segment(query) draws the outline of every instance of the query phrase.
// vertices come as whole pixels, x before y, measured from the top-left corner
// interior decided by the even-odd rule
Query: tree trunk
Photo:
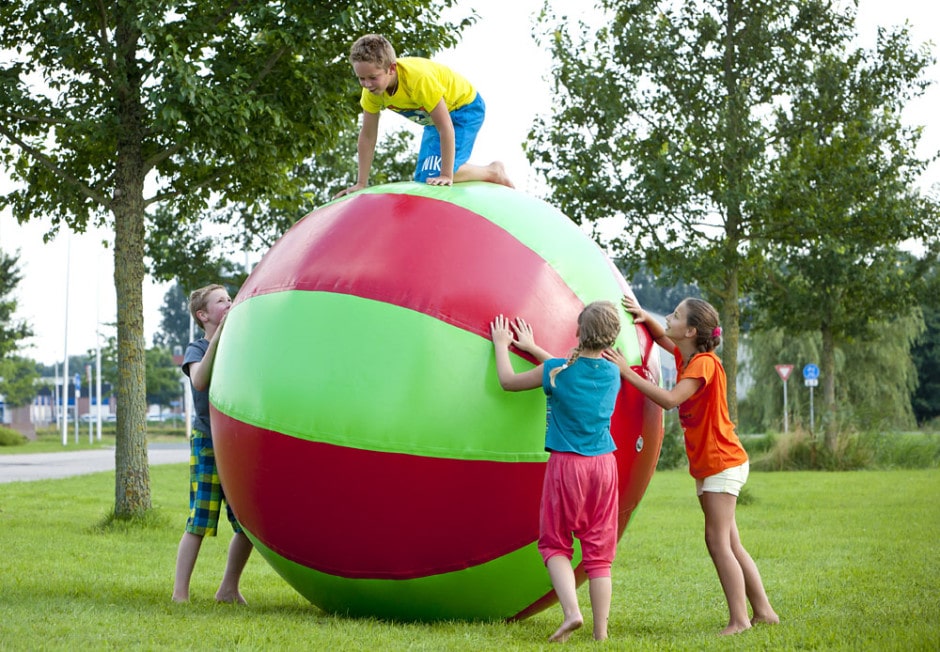
[[[719,204],[725,207],[725,238],[722,256],[726,272],[725,286],[722,290],[722,304],[719,310],[723,332],[722,358],[727,378],[727,399],[730,418],[736,425],[738,420],[737,385],[738,361],[738,345],[740,333],[739,286],[739,268],[742,263],[738,249],[741,241],[742,207],[746,191],[744,181],[743,147],[740,136],[747,112],[742,96],[738,75],[738,53],[736,48],[740,16],[738,0],[726,0],[725,48],[723,60],[723,82],[726,94],[724,110],[726,114],[724,146],[722,152],[722,163],[725,185]]]
[[[822,398],[821,425],[824,430],[825,444],[830,451],[835,451],[838,441],[838,426],[835,393],[835,351],[834,338],[831,329],[824,326],[821,333],[822,337],[822,354],[820,374],[822,382]]]
[[[144,275],[143,252],[144,222],[142,192],[137,201],[115,202],[115,259],[114,278],[118,309],[117,320],[118,358],[117,407],[118,412],[115,459],[115,517],[127,518],[147,512],[151,507],[148,458],[146,444],[146,398],[142,287]],[[138,204],[136,211],[132,206],[126,204]]]
[[[727,379],[727,399],[730,417],[733,423],[738,424],[737,380],[738,366],[738,348],[740,337],[740,312],[738,306],[738,274],[736,268],[729,268],[726,280],[725,294],[720,314],[720,318],[722,326],[722,339],[721,356]]]
[[[115,517],[124,519],[143,514],[151,509],[149,467],[146,443],[146,367],[143,316],[144,244],[145,230],[143,193],[145,176],[141,146],[143,139],[143,108],[140,102],[140,71],[135,56],[139,33],[127,15],[118,18],[115,36],[124,58],[118,64],[120,72],[116,78],[117,111],[120,128],[117,145],[114,194],[111,206],[115,221],[114,279],[117,303],[118,368],[117,403],[118,412],[115,459]]]

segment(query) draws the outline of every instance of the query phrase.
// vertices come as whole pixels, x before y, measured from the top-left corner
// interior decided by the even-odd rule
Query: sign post
[[[74,407],[75,429],[74,433],[75,443],[79,444],[79,406],[81,379],[80,373],[76,372],[74,376],[75,400]]]
[[[819,369],[817,365],[811,363],[804,366],[803,371],[804,382],[805,386],[809,387],[810,393],[810,400],[809,404],[810,410],[810,431],[813,438],[815,439],[814,417],[813,388],[818,385]]]
[[[788,432],[788,408],[787,385],[787,380],[793,369],[793,364],[779,364],[775,366],[775,368],[783,383],[783,400],[784,432],[786,435]]]

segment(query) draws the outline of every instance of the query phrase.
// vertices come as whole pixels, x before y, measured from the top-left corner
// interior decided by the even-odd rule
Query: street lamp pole
[[[66,273],[65,288],[65,308],[64,331],[64,363],[62,381],[62,406],[61,437],[63,446],[67,446],[68,424],[68,401],[69,397],[68,388],[68,324],[69,290],[70,254],[70,239],[67,243]]]

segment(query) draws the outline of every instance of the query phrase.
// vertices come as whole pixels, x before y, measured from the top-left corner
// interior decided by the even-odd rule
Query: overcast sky
[[[101,242],[112,238],[107,231],[94,231],[81,235],[62,232],[49,244],[41,242],[50,222],[40,218],[20,227],[7,212],[0,214],[0,247],[6,254],[20,250],[23,279],[16,294],[18,305],[17,318],[29,321],[36,335],[23,354],[47,364],[62,360],[66,342],[66,278],[68,282],[68,355],[81,354],[94,347],[96,330],[109,330],[102,325],[115,322],[116,303],[113,282],[113,249],[103,249]],[[479,164],[502,159],[518,190],[535,189],[535,180],[526,163],[521,146],[534,116],[547,111],[550,100],[549,84],[544,78],[551,60],[531,42],[531,14],[541,6],[541,0],[476,0],[463,4],[474,7],[482,19],[466,34],[458,47],[435,58],[463,73],[479,90],[487,103],[487,119],[475,145],[472,161]],[[940,24],[931,0],[860,0],[858,24],[862,45],[872,46],[876,28],[910,22],[915,43],[930,41],[940,44]],[[940,150],[940,88],[935,86],[922,98],[909,104],[906,116],[907,123],[925,125],[921,156]],[[148,348],[159,325],[159,309],[168,286],[148,282],[144,286],[145,334]],[[940,182],[940,166],[934,164],[924,180],[926,185]],[[592,4],[583,0],[565,0],[573,8],[569,13],[583,12]],[[383,126],[399,126],[406,123],[395,115],[382,115]],[[928,77],[937,82],[940,67],[935,65]],[[0,175],[0,192],[5,192],[10,183]]]

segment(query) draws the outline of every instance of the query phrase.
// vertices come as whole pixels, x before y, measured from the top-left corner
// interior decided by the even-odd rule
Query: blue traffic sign
[[[803,371],[803,375],[804,379],[809,380],[819,379],[819,369],[817,365],[811,363],[804,366]]]

